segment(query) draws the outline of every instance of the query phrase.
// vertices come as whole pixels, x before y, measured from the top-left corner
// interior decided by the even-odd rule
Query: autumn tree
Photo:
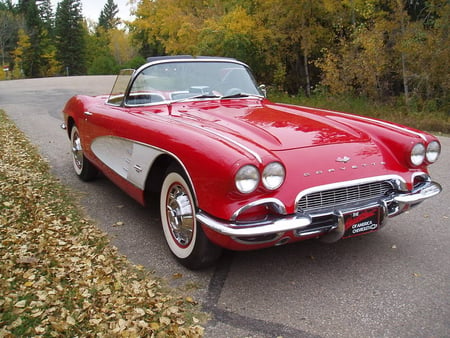
[[[270,33],[266,36],[266,40],[269,44],[265,54],[272,59],[279,69],[285,69],[284,87],[291,93],[296,93],[302,88],[306,95],[310,96],[312,84],[317,81],[318,75],[314,65],[311,61],[315,59],[320,53],[321,45],[327,37],[325,28],[324,11],[322,1],[302,0],[298,1],[284,0],[268,0],[259,2],[258,10],[259,24],[267,27]]]
[[[262,73],[266,64],[263,59],[264,55],[265,37],[268,32],[259,27],[257,18],[251,14],[251,10],[238,5],[233,8],[227,8],[227,3],[223,3],[225,6],[221,8],[215,8],[215,12],[211,12],[205,20],[199,32],[199,40],[196,53],[204,55],[220,55],[228,57],[234,57],[247,63],[255,70]]]
[[[30,38],[23,29],[20,29],[18,33],[19,33],[19,40],[16,48],[13,53],[15,62],[14,69],[14,77],[19,78],[24,76],[24,65],[28,65],[33,61],[29,59],[33,56],[30,52],[32,48],[32,43],[30,42]]]
[[[136,19],[130,23],[130,29],[135,42],[141,43],[141,50],[145,50],[148,56],[162,54],[222,55],[238,58],[256,67],[263,64],[263,54],[261,47],[264,36],[260,33],[263,27],[259,26],[254,15],[255,1],[235,1],[229,0],[223,1],[168,0],[164,1],[147,1],[139,2],[135,13]]]
[[[321,69],[323,78],[321,83],[330,89],[331,93],[361,95],[378,100],[401,95],[405,98],[405,102],[409,105],[411,100],[422,105],[434,97],[445,98],[439,101],[444,105],[448,104],[446,79],[450,77],[447,67],[438,66],[449,60],[448,15],[450,4],[444,0],[437,0],[432,2],[399,0],[366,2],[364,7],[356,0],[353,4],[351,17],[346,22],[335,20],[339,22],[340,34],[336,44],[326,47],[323,57],[317,63]],[[335,6],[329,6],[331,11],[330,15],[336,18],[339,12],[345,12],[345,8],[334,3]],[[440,74],[434,73],[440,67]]]
[[[415,1],[416,5],[420,10],[415,7],[411,8],[411,2],[397,0],[395,10],[396,16],[393,20],[396,24],[397,29],[393,34],[395,38],[395,44],[394,48],[401,60],[402,80],[404,87],[404,96],[407,103],[411,100],[415,102],[425,102],[439,97],[448,102],[449,83],[450,73],[449,68],[440,66],[450,62],[450,40],[448,35],[450,14],[450,2],[436,0],[432,2]]]

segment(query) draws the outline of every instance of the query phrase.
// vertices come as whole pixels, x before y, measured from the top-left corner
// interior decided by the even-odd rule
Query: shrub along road
[[[98,226],[110,236],[114,245],[135,264],[139,264],[167,279],[171,284],[192,292],[214,319],[206,324],[205,335],[209,337],[250,336],[254,337],[351,336],[447,336],[450,329],[450,264],[448,258],[450,254],[450,206],[448,202],[450,198],[450,138],[441,137],[444,151],[439,162],[431,168],[433,178],[444,186],[443,193],[408,213],[391,220],[383,230],[374,234],[327,245],[312,241],[252,252],[227,253],[215,268],[199,272],[188,271],[174,261],[165,245],[157,211],[142,208],[103,177],[89,184],[79,181],[72,172],[67,135],[58,127],[62,121],[61,111],[66,100],[74,94],[97,94],[109,92],[115,77],[73,77],[8,81],[0,82],[0,105],[38,148],[50,164],[53,174],[77,193],[88,216],[97,222]]]

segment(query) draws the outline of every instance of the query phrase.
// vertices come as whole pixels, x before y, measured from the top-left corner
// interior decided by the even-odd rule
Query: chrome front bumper
[[[281,234],[291,231],[295,231],[298,237],[325,234],[329,237],[326,241],[334,241],[340,239],[343,235],[345,230],[344,215],[350,212],[367,209],[375,207],[380,207],[383,212],[383,222],[385,222],[388,216],[393,216],[401,213],[405,206],[415,205],[440,193],[442,189],[438,183],[430,181],[426,181],[412,191],[408,192],[398,192],[378,201],[373,201],[364,205],[356,205],[345,207],[341,207],[336,210],[323,211],[316,214],[303,214],[285,215],[281,214],[277,217],[255,222],[243,223],[222,220],[214,218],[201,211],[198,212],[196,217],[199,222],[210,229],[220,234],[237,238],[253,237],[264,236],[272,234]],[[321,226],[314,227],[314,217],[322,216],[327,215],[333,216],[336,221],[333,225],[327,227]],[[283,210],[284,207],[278,209]]]

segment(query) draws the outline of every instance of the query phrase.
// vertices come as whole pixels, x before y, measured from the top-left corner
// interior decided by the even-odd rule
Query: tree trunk
[[[304,54],[304,68],[306,79],[306,90],[305,90],[307,97],[310,97],[311,95],[311,90],[310,79],[308,63],[308,56],[306,52]]]

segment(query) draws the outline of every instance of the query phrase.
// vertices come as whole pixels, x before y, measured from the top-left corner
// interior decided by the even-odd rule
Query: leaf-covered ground
[[[48,165],[12,122],[0,110],[0,139],[2,143],[0,154],[0,336],[123,336],[127,337],[152,336],[158,337],[175,336],[198,337],[204,334],[198,318],[205,318],[192,298],[182,295],[167,287],[163,281],[148,273],[143,268],[134,266],[111,245],[106,236],[79,212],[71,193],[50,175]]]

